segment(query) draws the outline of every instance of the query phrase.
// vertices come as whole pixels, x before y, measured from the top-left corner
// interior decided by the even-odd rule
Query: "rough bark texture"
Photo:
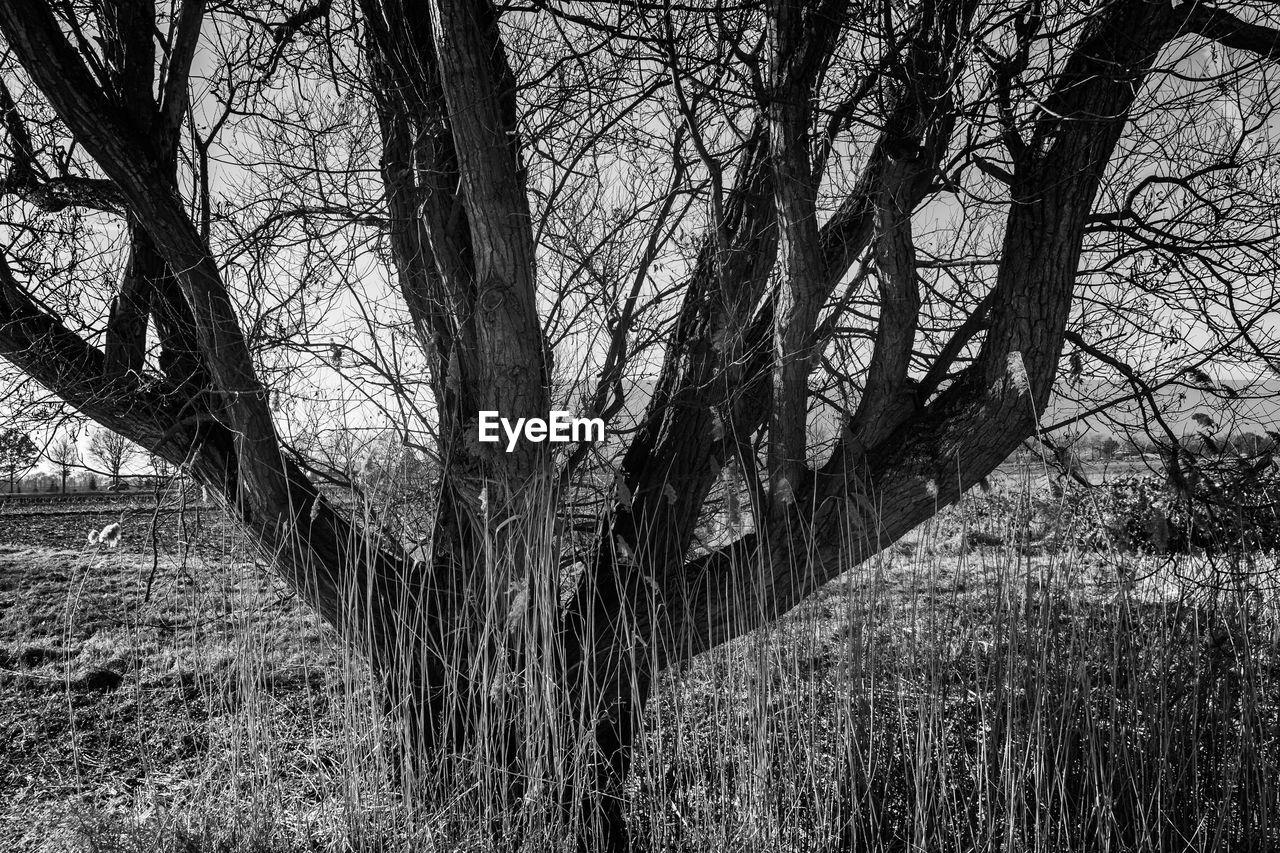
[[[827,292],[817,215],[818,180],[812,169],[811,136],[815,84],[840,35],[846,5],[838,1],[811,5],[791,0],[775,0],[767,13],[772,78],[768,105],[770,142],[779,235],[779,263],[782,279],[774,305],[773,401],[769,432],[770,519],[777,524],[794,511],[797,494],[803,487],[808,439],[808,384],[814,361],[813,332]]]

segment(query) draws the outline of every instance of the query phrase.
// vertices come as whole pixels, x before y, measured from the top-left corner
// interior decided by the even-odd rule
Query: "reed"
[[[1280,639],[1274,555],[1156,557],[1078,549],[1071,531],[1059,531],[1052,549],[1029,541],[1053,507],[1014,495],[1021,512],[981,518],[966,501],[825,588],[784,619],[661,675],[624,792],[628,828],[637,851],[1136,851],[1271,850],[1280,845]],[[385,708],[367,666],[335,638],[251,576],[248,560],[231,559],[200,590],[237,615],[217,636],[192,626],[184,646],[216,648],[204,666],[202,693],[223,703],[206,721],[203,772],[178,784],[161,773],[147,779],[115,810],[85,809],[80,815],[86,849],[109,851],[304,851],[549,850],[570,848],[577,827],[556,793],[586,784],[589,721],[568,702],[553,630],[563,594],[552,575],[524,584],[500,558],[483,567],[495,586],[516,580],[512,596],[485,605],[494,645],[470,666],[491,699],[467,751],[404,766],[405,734]],[[554,516],[519,521],[521,560],[552,566],[567,556]],[[368,505],[368,522],[383,521],[386,512]]]

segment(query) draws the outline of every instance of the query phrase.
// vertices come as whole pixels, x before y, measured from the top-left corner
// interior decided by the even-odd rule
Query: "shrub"
[[[1268,458],[1266,466],[1241,464],[1211,468],[1180,469],[1174,476],[1162,478],[1151,475],[1124,478],[1104,485],[1098,502],[1102,522],[1116,545],[1128,549],[1167,552],[1202,550],[1212,553],[1239,550],[1272,550],[1280,547],[1280,473]]]

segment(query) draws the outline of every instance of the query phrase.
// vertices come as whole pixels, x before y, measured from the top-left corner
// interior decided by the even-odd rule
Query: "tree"
[[[1027,438],[1137,407],[1176,443],[1154,400],[1158,392],[1208,388],[1205,366],[1266,364],[1266,318],[1278,308],[1274,108],[1268,83],[1280,45],[1271,5],[1123,0],[1016,5],[959,0],[908,3],[798,2],[500,6],[484,0],[318,2],[264,27],[278,8],[110,0],[79,16],[70,4],[16,0],[1,5],[8,248],[0,253],[0,355],[85,416],[177,465],[215,492],[300,596],[370,658],[408,736],[407,756],[478,754],[510,806],[549,796],[577,821],[584,844],[625,845],[618,794],[657,673],[779,617],[839,572],[870,557],[976,484]],[[291,448],[289,407],[337,381],[422,437],[438,479],[426,561],[409,559],[401,532],[351,516],[317,487],[319,466]],[[476,440],[479,411],[530,419],[569,405],[608,421],[618,439],[597,450],[521,441],[509,452]],[[755,523],[725,544],[699,550],[693,535],[728,462],[737,466]],[[524,785],[562,748],[588,757],[581,773],[535,792]],[[398,290],[398,310],[387,316],[392,297],[357,271],[377,261]],[[559,588],[566,550],[582,568],[563,607]],[[1080,412],[1053,423],[1046,407],[1055,392]],[[198,81],[191,60],[203,43],[218,67]],[[566,542],[552,531],[578,529],[586,506],[591,532]],[[547,708],[541,727],[525,728],[529,708]],[[105,324],[79,306],[97,296]]]
[[[35,465],[39,458],[40,452],[28,434],[14,429],[6,429],[0,432],[0,467],[8,483],[8,493],[21,493],[21,480]]]
[[[121,471],[138,456],[139,450],[133,442],[123,436],[108,429],[103,428],[94,431],[91,436],[88,451],[91,456],[103,465],[110,478],[109,490],[117,490],[123,487]]]
[[[61,493],[65,494],[67,481],[73,470],[80,465],[81,458],[79,448],[74,436],[68,435],[63,435],[49,448],[46,454],[60,478],[61,484]]]
[[[1255,432],[1246,432],[1242,434],[1230,435],[1228,442],[1234,451],[1245,456],[1258,456],[1272,450],[1274,446],[1274,442],[1266,436]]]
[[[154,488],[158,490],[165,488],[171,481],[175,473],[174,468],[167,460],[160,456],[151,453],[148,457],[148,462],[153,472],[153,477],[152,479]]]

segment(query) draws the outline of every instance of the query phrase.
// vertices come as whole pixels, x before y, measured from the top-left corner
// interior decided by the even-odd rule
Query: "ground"
[[[327,656],[331,645],[310,616],[249,559],[210,507],[157,511],[143,499],[127,504],[0,508],[0,742],[6,743],[0,765],[0,837],[15,839],[13,850],[77,849],[77,835],[123,805],[134,807],[138,790],[163,798],[206,783],[219,738],[240,737],[240,694],[248,692],[270,715],[254,724],[269,729],[293,727],[302,739],[305,719],[323,714],[343,669]],[[87,534],[114,523],[121,525],[120,543],[114,548],[87,543]]]
[[[745,638],[664,675],[629,789],[631,830],[641,849],[686,850],[1131,850],[1272,849],[1280,816],[1275,770],[1280,769],[1280,623],[1275,616],[1274,559],[1264,554],[1218,559],[1157,557],[1075,548],[1040,507],[1037,518],[988,512],[980,495],[827,587],[774,628]],[[0,833],[12,851],[159,851],[473,849],[437,835],[409,837],[386,779],[385,733],[360,665],[340,651],[327,631],[257,564],[210,507],[163,508],[143,497],[124,503],[0,507]],[[119,522],[118,547],[89,543],[87,533]]]

